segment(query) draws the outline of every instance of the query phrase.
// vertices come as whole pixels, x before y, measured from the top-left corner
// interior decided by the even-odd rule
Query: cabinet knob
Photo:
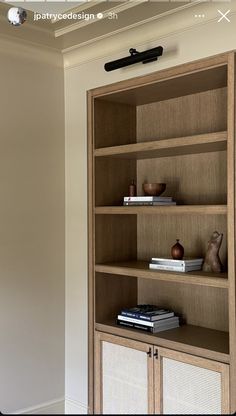
[[[152,357],[152,351],[151,346],[147,352],[147,355],[150,357]]]
[[[155,349],[155,351],[153,355],[157,360],[158,358],[158,349]]]

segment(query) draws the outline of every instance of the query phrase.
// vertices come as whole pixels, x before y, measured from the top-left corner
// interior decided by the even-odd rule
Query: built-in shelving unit
[[[235,302],[235,147],[235,53],[229,53],[154,73],[146,76],[99,88],[88,92],[88,155],[89,189],[89,303],[90,409],[93,413],[94,377],[94,331],[99,331],[225,363],[230,364],[230,403],[232,412],[236,411],[236,325]],[[224,234],[220,255],[225,272],[219,274],[199,272],[183,273],[150,270],[148,266],[151,257],[167,257],[177,238],[181,240],[187,257],[204,257],[210,236],[216,230]],[[134,306],[138,303],[153,303],[173,310],[182,317],[183,325],[179,328],[153,334],[121,327],[116,324],[116,317],[122,308]],[[172,196],[177,202],[177,206],[122,206],[123,197],[128,195],[128,187],[133,178],[137,185],[137,195],[142,194],[142,182],[163,182],[167,184],[164,196]]]

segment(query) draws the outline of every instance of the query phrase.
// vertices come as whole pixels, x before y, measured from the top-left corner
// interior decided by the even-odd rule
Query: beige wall
[[[0,349],[0,411],[9,413],[64,397],[64,244],[64,110],[63,71],[61,57],[54,53],[15,45],[0,39],[0,121],[0,248],[0,332],[1,336]]]
[[[231,15],[231,24],[217,24],[217,20],[204,24],[191,27],[194,17],[194,11],[193,16],[185,19],[181,13],[174,17],[179,30],[174,29],[174,21],[171,16],[171,34],[163,36],[159,30],[165,30],[168,34],[168,19],[159,25],[155,22],[134,30],[99,42],[95,45],[88,46],[65,54],[65,89],[66,131],[66,401],[68,413],[74,411],[81,412],[85,411],[87,404],[87,232],[86,227],[87,219],[86,190],[87,186],[86,169],[86,90],[99,86],[140,75],[219,53],[229,50],[236,49],[236,14]],[[130,35],[129,47],[136,47],[141,50],[162,44],[165,51],[164,55],[158,63],[152,63],[144,66],[140,64],[110,73],[106,73],[103,68],[105,62],[127,55],[128,46],[122,50],[121,45],[126,45],[129,39]],[[84,60],[87,55],[88,62],[79,63]],[[185,22],[189,22],[190,27],[185,27]],[[93,58],[97,54],[101,57]],[[111,50],[118,52],[112,54]]]

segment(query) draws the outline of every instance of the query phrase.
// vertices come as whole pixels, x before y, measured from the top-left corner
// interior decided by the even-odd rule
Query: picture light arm
[[[159,46],[154,48],[147,50],[143,52],[138,52],[136,49],[132,48],[129,50],[130,56],[125,57],[117,60],[106,63],[104,66],[105,71],[109,72],[110,71],[125,67],[136,63],[141,62],[144,64],[155,61],[157,60],[159,56],[162,56],[163,52],[163,47]]]

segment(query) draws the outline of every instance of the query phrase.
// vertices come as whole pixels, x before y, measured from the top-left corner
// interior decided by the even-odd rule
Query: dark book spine
[[[117,319],[117,324],[122,326],[129,327],[137,329],[140,329],[146,332],[153,332],[151,327],[145,326],[146,325],[141,325],[129,322],[123,321]]]

